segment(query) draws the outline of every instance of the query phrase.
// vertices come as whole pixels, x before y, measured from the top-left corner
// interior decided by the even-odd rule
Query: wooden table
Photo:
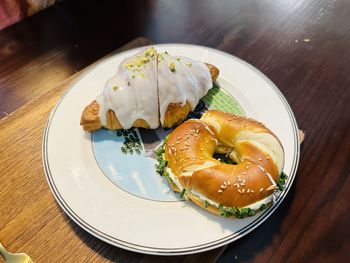
[[[270,1],[266,0],[218,1],[123,1],[96,1],[63,1],[50,8],[6,29],[0,31],[0,119],[0,197],[0,241],[11,251],[25,251],[37,262],[236,262],[347,262],[350,255],[350,205],[348,200],[350,193],[350,108],[349,104],[350,76],[350,2],[346,0],[312,0]],[[150,256],[131,252],[111,246],[86,233],[66,216],[55,201],[46,182],[41,161],[41,144],[43,129],[49,113],[66,87],[84,68],[121,47],[139,36],[146,36],[136,40],[123,49],[150,43],[149,39],[156,43],[181,42],[210,46],[227,52],[246,60],[267,75],[279,88],[290,103],[299,125],[306,133],[306,139],[301,150],[301,157],[297,176],[292,188],[284,202],[268,220],[251,233],[226,247],[190,256],[168,257]]]

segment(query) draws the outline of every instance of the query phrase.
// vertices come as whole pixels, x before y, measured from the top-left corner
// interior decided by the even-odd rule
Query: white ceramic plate
[[[213,215],[189,202],[181,200],[165,189],[166,185],[163,178],[149,171],[154,168],[144,154],[123,157],[119,152],[112,154],[103,154],[104,149],[111,150],[108,145],[122,143],[111,134],[104,134],[111,137],[98,140],[83,130],[79,123],[82,111],[102,90],[107,79],[113,75],[122,59],[135,53],[140,49],[130,50],[106,59],[76,80],[63,95],[51,114],[45,130],[43,142],[43,161],[47,180],[56,199],[64,211],[81,227],[98,238],[118,247],[147,254],[174,255],[195,253],[216,248],[236,240],[250,232],[267,219],[282,202],[290,188],[295,176],[299,158],[299,144],[297,134],[297,125],[291,109],[282,94],[270,80],[254,67],[235,57],[220,51],[200,46],[177,44],[154,45],[159,50],[214,64],[220,69],[219,85],[234,97],[243,109],[246,115],[264,123],[281,139],[285,152],[284,172],[288,175],[286,187],[278,196],[274,205],[252,217],[241,219],[225,218]],[[162,190],[162,195],[152,195],[147,198],[152,188]],[[132,180],[126,183],[122,180],[130,179],[129,171],[134,168],[139,170],[131,175]],[[150,178],[155,181],[147,186],[145,180]]]

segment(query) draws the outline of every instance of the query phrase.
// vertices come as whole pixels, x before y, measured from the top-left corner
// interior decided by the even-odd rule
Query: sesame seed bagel
[[[276,183],[283,168],[284,156],[282,145],[276,136],[262,124],[254,120],[215,110],[206,111],[200,120],[190,120],[177,127],[170,135],[165,145],[164,159],[168,162],[167,169],[171,178],[177,186],[177,192],[185,188],[187,197],[202,207],[218,215],[220,206],[232,208],[245,208],[257,203],[262,200],[268,203],[272,201],[268,198],[277,188]],[[238,164],[229,164],[223,163],[213,157],[214,153],[223,153],[229,157]]]

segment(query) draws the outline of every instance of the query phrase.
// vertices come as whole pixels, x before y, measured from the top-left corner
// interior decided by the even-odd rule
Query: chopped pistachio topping
[[[119,89],[119,87],[118,86],[114,86],[111,88],[115,91]]]
[[[152,58],[155,54],[155,52],[154,48],[150,48],[146,50],[145,55],[147,56],[151,56]]]
[[[134,66],[132,63],[127,63],[123,65],[125,66],[124,67],[127,69],[131,70]]]
[[[189,67],[193,66],[192,65],[192,63],[190,62],[186,62],[186,65]]]
[[[137,76],[133,75],[132,74],[132,78],[135,78]]]
[[[170,63],[169,68],[173,73],[175,70],[175,64],[174,63]]]
[[[176,58],[177,61],[180,61],[180,58]]]

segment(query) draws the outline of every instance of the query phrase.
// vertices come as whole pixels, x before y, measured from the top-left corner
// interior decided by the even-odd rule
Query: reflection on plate
[[[79,124],[80,115],[84,107],[100,93],[106,80],[110,77],[121,60],[137,51],[137,49],[121,53],[102,62],[83,75],[66,91],[53,111],[46,126],[43,143],[43,161],[47,180],[56,199],[67,215],[88,232],[109,243],[122,248],[147,254],[174,255],[194,253],[216,248],[238,239],[256,228],[272,214],[285,197],[290,188],[295,176],[299,157],[299,147],[297,135],[297,126],[291,109],[279,90],[261,73],[252,66],[237,58],[219,51],[199,46],[171,44],[155,46],[161,51],[166,51],[214,64],[220,69],[220,76],[217,82],[220,88],[214,87],[190,115],[191,119],[200,117],[200,112],[208,108],[215,108],[251,117],[265,123],[280,139],[285,149],[285,160],[284,171],[288,176],[285,190],[279,194],[274,205],[255,216],[243,219],[234,219],[219,217],[197,207],[190,202],[183,201],[171,191],[164,179],[154,172],[153,150],[171,130],[134,130],[124,134],[120,132],[103,130],[91,134],[83,131]],[[132,140],[132,147],[127,147]]]

